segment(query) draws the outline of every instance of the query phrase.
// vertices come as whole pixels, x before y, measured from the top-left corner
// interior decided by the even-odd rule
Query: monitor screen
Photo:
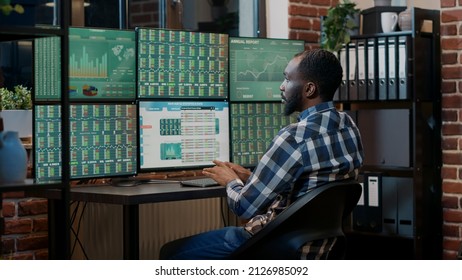
[[[235,38],[231,37],[229,40],[230,80],[230,101],[279,101],[281,98],[279,88],[284,78],[283,73],[289,61],[298,53],[304,51],[304,41],[296,40],[273,39],[263,38]]]
[[[228,95],[228,35],[224,34],[206,33],[173,30],[137,28],[138,60],[138,98],[208,98],[225,99]]]
[[[135,31],[102,29],[74,28],[69,28],[69,90],[70,98],[74,100],[112,100],[116,99],[123,100],[134,100],[136,96],[136,53]]]
[[[60,43],[61,45],[60,37],[46,37],[42,38],[38,38],[34,39],[34,90],[34,101],[59,101],[61,97],[61,54]]]
[[[103,177],[113,177],[123,175],[135,175],[137,166],[137,140],[136,117],[136,105],[132,104],[75,104],[70,106],[70,175],[72,179]],[[45,181],[61,179],[61,113],[59,105],[36,105],[35,110],[35,137],[34,141],[35,149],[35,177],[37,181]]]
[[[250,167],[255,166],[266,151],[274,137],[275,137],[280,129],[291,123],[297,122],[295,115],[287,116],[283,115],[284,104],[274,102],[256,103],[232,103],[230,112],[231,126],[232,161],[243,166]]]
[[[140,139],[139,147],[140,151],[140,170],[171,169],[190,169],[213,165],[212,161],[216,159],[229,162],[230,151],[229,144],[229,104],[225,101],[174,101],[140,101],[139,105]]]

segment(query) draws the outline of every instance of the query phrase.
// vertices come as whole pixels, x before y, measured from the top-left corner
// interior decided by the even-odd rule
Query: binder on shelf
[[[348,81],[346,80],[342,80],[341,84],[338,91],[338,100],[343,101],[348,101],[347,96],[348,98]]]
[[[400,43],[399,48],[399,64],[398,71],[399,87],[398,85],[399,90],[398,99],[403,100],[409,99],[411,97],[408,95],[407,84],[407,72],[408,74],[407,67],[408,63],[407,62],[407,52],[406,47],[404,43]]]
[[[379,77],[379,100],[390,100],[407,99],[407,94],[406,65],[407,60],[406,49],[404,43],[395,44],[393,41],[385,41],[385,44],[381,44],[378,48]]]
[[[405,100],[410,98],[409,94],[408,96],[407,82],[407,78],[405,77],[401,77],[400,75],[399,82],[399,94],[398,98],[401,100]]]
[[[413,191],[413,184],[412,178],[401,178],[397,186],[398,194],[397,208],[398,216],[398,234],[401,236],[414,236],[414,222]]]
[[[395,178],[391,177],[382,177],[382,219],[383,227],[382,232],[386,234],[390,234],[394,235],[398,233],[398,227],[397,223],[398,217],[397,203],[398,199],[396,182]]]
[[[376,100],[375,87],[374,78],[375,80],[375,62],[374,47],[370,42],[366,41],[363,46],[358,46],[358,72],[357,70],[358,78],[358,100]]]
[[[367,227],[366,206],[365,204],[367,195],[366,194],[366,190],[364,182],[360,183],[362,188],[362,192],[359,200],[356,206],[353,210],[352,216],[353,224],[353,229],[356,230],[361,231],[365,231]]]
[[[382,198],[381,189],[381,178],[380,174],[366,174],[362,177],[364,178],[363,187],[362,200],[360,200],[363,204],[358,203],[357,207],[353,210],[353,230],[372,232],[382,232],[382,215],[381,196]]]
[[[406,99],[406,63],[407,59],[406,52],[406,48],[404,44],[400,42],[397,46],[399,47],[397,51],[395,44],[390,45],[390,75],[391,79],[389,83],[390,93],[389,99],[395,100],[398,99]],[[395,58],[398,57],[398,59]]]
[[[388,84],[391,78],[390,73],[390,68],[392,68],[391,65],[389,48],[382,44],[383,45],[379,45],[378,50],[378,57],[379,71],[378,75],[379,81],[379,100],[388,100],[389,98],[389,89]]]
[[[368,203],[368,210],[367,208],[369,230],[372,232],[382,232],[382,214],[381,191],[381,176],[378,174],[367,174],[366,179],[367,183]]]
[[[349,88],[349,93],[348,100],[352,101],[357,100],[358,100],[358,86],[359,86],[355,79],[351,80],[350,79]]]
[[[362,46],[358,47],[358,100],[367,100],[368,93],[368,89],[367,78],[371,79],[370,78],[370,74],[369,76],[371,65],[371,63],[370,56],[368,55],[367,46]],[[372,70],[373,68],[373,63],[372,65]],[[368,72],[369,70],[369,73],[365,73]],[[372,78],[373,80],[373,75]]]
[[[344,80],[342,82],[340,86],[339,93],[339,100],[343,101],[347,101],[356,100],[357,98],[356,70],[356,50],[355,45],[352,45],[347,48],[340,49],[340,62],[342,67]]]

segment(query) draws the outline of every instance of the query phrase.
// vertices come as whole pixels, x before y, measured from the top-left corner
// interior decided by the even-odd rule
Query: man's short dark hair
[[[315,83],[317,86],[318,92],[323,102],[332,100],[334,95],[342,80],[342,67],[337,57],[332,52],[321,49],[316,49],[314,50],[308,50],[298,54],[295,56],[302,56],[298,69],[303,77],[308,81]]]

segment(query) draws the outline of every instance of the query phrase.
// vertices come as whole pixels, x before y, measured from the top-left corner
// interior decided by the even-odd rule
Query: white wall
[[[253,17],[254,17],[254,1],[244,0],[239,0],[239,36],[242,37],[253,37],[255,36],[254,31],[255,29]],[[288,0],[283,0],[286,1]]]
[[[287,39],[289,35],[288,20],[288,0],[266,0],[267,30],[267,37],[272,38],[280,38]]]

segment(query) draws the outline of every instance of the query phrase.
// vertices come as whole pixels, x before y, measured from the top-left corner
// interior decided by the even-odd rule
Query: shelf
[[[414,102],[407,100],[392,101],[388,100],[356,100],[346,101],[333,101],[337,104],[340,104],[344,108],[348,108],[348,110],[353,110],[353,111],[365,109],[412,109]]]
[[[59,36],[63,34],[63,30],[58,27],[54,26],[32,27],[20,27],[4,26],[0,26],[0,34],[2,34],[0,41],[4,41],[23,40],[38,38],[52,36]]]
[[[352,42],[338,53],[344,71],[344,79],[334,101],[340,109],[346,111],[357,124],[361,132],[365,156],[365,160],[360,172],[364,180],[364,204],[353,212],[350,227],[346,232],[351,247],[350,258],[385,259],[440,259],[442,251],[441,174],[441,121],[441,82],[440,15],[439,11],[413,8],[414,30],[388,33],[378,33],[380,14],[376,11],[369,20],[375,24],[368,34],[351,37]],[[369,175],[376,178],[368,182]],[[432,26],[421,29],[424,24]]]
[[[362,174],[363,173],[367,172],[374,173],[381,173],[386,176],[397,177],[413,177],[414,175],[414,168],[410,167],[398,167],[384,166],[364,165],[361,169]]]
[[[351,39],[369,39],[375,37],[392,37],[411,36],[415,34],[411,31],[393,31],[395,32],[385,33],[377,33],[367,34],[355,35],[351,36]]]
[[[3,184],[3,182],[0,186],[0,193],[7,192],[11,192],[30,191],[34,190],[55,189],[59,189],[63,188],[62,183],[58,181],[48,182],[35,182],[34,180],[30,179],[26,179],[23,183],[19,183]]]
[[[24,8],[24,13],[19,15],[15,14],[11,14],[7,17],[0,18],[0,42],[4,42],[26,40],[32,40],[40,38],[54,37],[60,39],[61,52],[59,56],[60,66],[58,70],[61,78],[60,87],[62,92],[67,92],[68,88],[68,30],[70,25],[72,12],[71,5],[71,1],[55,1],[58,5],[52,9],[46,8],[38,1],[24,1],[22,4]],[[59,195],[56,209],[48,209],[48,234],[49,238],[48,247],[48,257],[51,259],[69,259],[70,255],[70,234],[69,230],[70,212],[69,196],[70,188],[70,170],[68,156],[69,140],[66,136],[62,136],[61,141],[63,148],[61,153],[62,159],[61,166],[63,169],[61,180],[51,181],[36,181],[32,179],[27,179],[23,182],[19,183],[6,184],[0,183],[0,193],[11,192],[28,192],[44,193],[48,190],[55,190]],[[65,108],[69,108],[69,102],[67,96],[62,96],[60,104]],[[62,110],[61,118],[64,124],[68,119],[67,110]],[[68,135],[68,128],[62,124],[61,129],[62,135]]]

